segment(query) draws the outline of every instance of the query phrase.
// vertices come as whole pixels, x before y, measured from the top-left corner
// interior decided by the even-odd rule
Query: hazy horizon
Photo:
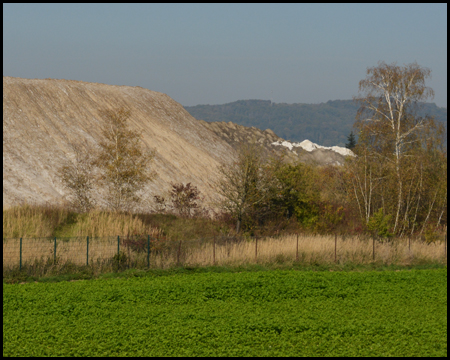
[[[365,78],[367,68],[376,66],[379,61],[401,65],[416,62],[421,66],[431,69],[431,78],[425,83],[435,91],[435,99],[427,99],[440,107],[447,107],[447,4],[11,4],[3,4],[3,75],[33,79],[55,78],[118,85],[138,86],[167,94],[184,106],[224,104],[247,99],[271,100],[275,103],[292,103],[318,104],[333,100],[350,100],[358,94],[358,82]]]
[[[226,105],[234,102],[243,101],[270,101],[274,104],[285,104],[290,105],[297,104],[304,105],[302,104],[311,105],[318,105],[326,103],[329,101],[351,101],[354,99],[331,99],[324,101],[312,103],[296,102],[298,103],[277,102],[265,99],[239,99],[237,100],[231,101],[226,103],[218,104],[205,104],[187,105],[183,105],[184,107],[205,106],[222,105]],[[437,105],[434,101],[427,101],[426,103],[436,104],[436,107],[437,106],[441,108],[447,108],[442,106]]]

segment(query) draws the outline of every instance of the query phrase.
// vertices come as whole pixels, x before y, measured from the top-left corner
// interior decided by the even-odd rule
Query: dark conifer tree
[[[353,131],[352,130],[350,134],[347,138],[348,141],[345,146],[349,149],[353,149],[356,145],[356,141],[355,136],[353,133]]]

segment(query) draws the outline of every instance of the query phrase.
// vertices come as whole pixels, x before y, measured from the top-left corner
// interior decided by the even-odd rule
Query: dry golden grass
[[[150,267],[167,268],[177,265],[206,266],[215,264],[222,265],[235,266],[252,263],[267,263],[294,264],[298,255],[298,261],[305,264],[327,264],[335,262],[335,236],[299,236],[297,254],[297,235],[292,235],[279,238],[267,238],[258,240],[257,255],[255,239],[236,243],[220,241],[213,243],[212,238],[205,241],[184,241],[180,242],[159,240],[163,247],[158,247],[159,251],[152,251],[150,255]],[[429,244],[415,240],[410,242],[410,249],[407,239],[396,240],[390,243],[375,242],[375,259],[373,259],[373,245],[372,240],[364,240],[354,237],[344,239],[337,237],[336,261],[341,264],[346,263],[358,264],[379,263],[385,264],[410,265],[419,262],[446,263],[447,259],[444,255],[444,244],[440,242]],[[59,265],[69,261],[78,265],[86,265],[87,241],[85,237],[66,240],[57,239],[57,256]],[[54,239],[23,239],[22,246],[22,263],[30,263],[37,259],[54,259]],[[110,261],[117,253],[117,237],[89,238],[89,264],[93,265]],[[9,239],[3,242],[3,266],[9,267],[19,265],[19,239]],[[121,242],[120,247],[135,266],[145,267],[147,263],[147,255],[146,251],[138,253],[125,246]],[[152,245],[153,250],[157,245]]]
[[[50,238],[36,238],[38,239],[22,238],[22,264],[37,267],[42,267],[46,263],[53,263],[55,259],[54,253],[55,245],[54,239]],[[87,259],[87,237],[56,239],[56,267],[69,263],[77,265],[86,265]],[[96,271],[107,266],[110,271],[113,271],[112,260],[117,253],[117,236],[105,238],[89,238],[89,263]],[[3,270],[15,267],[20,263],[20,239],[7,239],[3,241]],[[40,263],[40,265],[35,264]]]
[[[336,262],[341,263],[347,263],[362,264],[374,262],[381,262],[385,264],[395,264],[408,265],[419,259],[428,262],[446,262],[443,243],[426,244],[420,241],[412,241],[410,250],[407,239],[397,240],[391,243],[383,243],[375,242],[375,259],[373,259],[373,245],[372,240],[362,240],[356,237],[344,239],[338,237],[336,249]],[[215,250],[215,264],[220,265],[240,265],[254,262],[263,263],[292,263],[296,261],[297,255],[297,235],[292,235],[279,238],[258,239],[257,250],[255,240],[238,244],[216,245]],[[298,236],[298,262],[310,264],[320,264],[335,262],[335,236]],[[213,259],[213,246],[210,242],[198,251],[190,251],[185,263],[204,265],[212,265]]]
[[[71,230],[71,236],[84,236],[88,235],[98,237],[116,236],[122,234],[148,234],[153,237],[160,236],[161,230],[145,224],[136,215],[101,211],[94,211],[81,216],[75,227]]]
[[[28,236],[29,237],[47,237],[52,235],[55,227],[66,220],[69,213],[68,209],[44,206],[36,206],[25,204],[26,205],[12,207],[3,211],[3,238],[12,238]]]
[[[24,237],[33,238],[57,236],[62,237],[91,236],[95,237],[116,236],[122,234],[148,234],[159,237],[161,230],[145,224],[134,214],[117,213],[113,212],[96,210],[86,214],[74,214],[65,208],[24,205],[3,210],[3,238],[17,238]]]

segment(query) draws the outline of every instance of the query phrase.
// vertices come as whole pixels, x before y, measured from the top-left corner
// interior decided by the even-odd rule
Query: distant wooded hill
[[[326,146],[344,146],[347,141],[347,137],[351,131],[354,123],[358,105],[351,100],[337,100],[319,104],[299,104],[273,103],[267,100],[242,100],[222,105],[204,105],[190,106],[184,107],[193,117],[210,122],[230,121],[240,125],[257,127],[262,130],[271,129],[279,136],[285,139],[293,141],[302,141],[306,139],[318,144]],[[438,107],[433,103],[426,103],[423,110],[425,114],[434,116],[437,120],[442,121],[447,130],[447,109]]]

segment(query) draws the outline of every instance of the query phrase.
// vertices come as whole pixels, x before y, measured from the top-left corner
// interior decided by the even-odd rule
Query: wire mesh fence
[[[241,265],[251,263],[280,263],[298,262],[311,264],[340,263],[351,262],[357,264],[375,262],[408,264],[415,260],[446,262],[447,257],[446,246],[446,238],[431,244],[415,239],[393,239],[388,242],[382,242],[366,237],[317,236],[293,234],[276,237],[246,237],[215,236],[188,240],[172,240],[165,238],[156,238],[149,235],[133,236],[45,238],[3,238],[3,274],[14,271],[26,271],[28,275],[39,276],[80,271],[88,271],[96,273],[120,271],[131,268],[138,269],[158,268],[163,269],[180,266]]]

